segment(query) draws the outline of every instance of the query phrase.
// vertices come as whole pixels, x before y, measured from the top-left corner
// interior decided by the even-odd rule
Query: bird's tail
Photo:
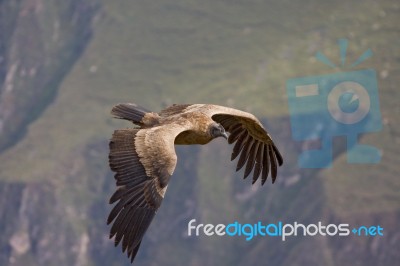
[[[113,107],[111,111],[111,114],[115,116],[115,118],[123,119],[128,120],[134,123],[139,125],[143,123],[143,118],[147,113],[151,113],[151,111],[147,110],[144,108],[135,104],[131,103],[122,103]]]

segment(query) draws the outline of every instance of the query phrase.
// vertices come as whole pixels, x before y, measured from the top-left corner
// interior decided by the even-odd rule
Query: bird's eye
[[[217,126],[212,126],[211,130],[210,131],[211,135],[214,136],[218,136],[220,132],[220,128]]]

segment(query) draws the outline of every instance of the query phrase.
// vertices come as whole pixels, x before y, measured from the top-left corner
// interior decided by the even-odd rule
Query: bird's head
[[[221,136],[225,138],[226,139],[228,139],[228,136],[224,128],[221,124],[216,123],[212,123],[209,128],[209,132],[213,139],[214,138],[221,137]]]

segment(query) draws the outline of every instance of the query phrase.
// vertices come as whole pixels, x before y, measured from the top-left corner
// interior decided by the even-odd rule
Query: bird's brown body
[[[184,116],[180,118],[174,123],[171,125],[184,125],[184,128],[190,128],[179,133],[175,139],[175,144],[180,145],[188,145],[199,144],[203,145],[208,143],[214,138],[209,134],[208,129],[209,125],[215,122],[210,118],[202,113],[189,113]],[[196,125],[197,130],[193,130],[194,126],[192,125]]]
[[[122,249],[127,252],[132,261],[136,255],[143,237],[163,199],[166,192],[169,180],[174,171],[177,161],[174,145],[206,144],[216,137],[221,136],[227,138],[230,144],[235,143],[231,157],[232,161],[240,154],[236,171],[246,165],[244,175],[245,179],[253,170],[253,184],[261,175],[261,184],[265,182],[270,172],[274,183],[277,175],[277,166],[282,164],[282,158],[271,138],[256,117],[251,114],[238,110],[217,105],[197,104],[173,105],[158,113],[149,112],[134,104],[119,104],[113,108],[112,113],[118,118],[129,120],[139,127],[130,129],[116,130],[110,142],[110,151],[109,160],[111,169],[116,172],[115,177],[118,189],[110,199],[110,203],[118,202],[114,207],[109,216],[108,223],[113,223],[109,237],[115,237],[116,246],[122,241]],[[230,133],[229,138],[224,130]]]
[[[204,113],[192,111],[188,111],[182,115],[181,113],[168,116],[161,116],[157,113],[150,112],[144,115],[142,128],[146,128],[159,126],[167,128],[169,131],[173,128],[182,129],[182,131],[177,135],[175,139],[174,144],[179,145],[192,145],[199,144],[203,145],[209,143],[213,138],[208,132],[208,128],[211,123],[215,123],[216,122]],[[193,130],[194,127],[197,130]]]

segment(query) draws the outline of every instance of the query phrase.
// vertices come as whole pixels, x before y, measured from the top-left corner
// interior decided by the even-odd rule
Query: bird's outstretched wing
[[[181,129],[174,128],[164,129],[160,127],[148,129],[132,129],[116,130],[113,135],[109,145],[110,146],[109,163],[111,168],[115,173],[116,185],[119,187],[110,199],[110,204],[117,202],[110,213],[107,222],[109,224],[113,222],[110,232],[110,238],[115,237],[115,243],[116,247],[122,240],[122,248],[123,252],[127,251],[127,255],[133,261],[139,248],[141,241],[164,197],[169,180],[176,166],[177,159],[174,147],[174,139]]]
[[[270,136],[256,117],[249,113],[235,109],[216,105],[205,105],[196,107],[210,116],[215,121],[221,124],[230,134],[228,140],[229,144],[235,143],[231,157],[232,161],[240,154],[236,170],[237,172],[246,164],[244,175],[245,179],[251,172],[254,168],[252,184],[254,184],[261,174],[261,183],[263,186],[270,172],[273,184],[277,176],[277,167],[282,165],[283,159],[279,151],[272,140]]]

